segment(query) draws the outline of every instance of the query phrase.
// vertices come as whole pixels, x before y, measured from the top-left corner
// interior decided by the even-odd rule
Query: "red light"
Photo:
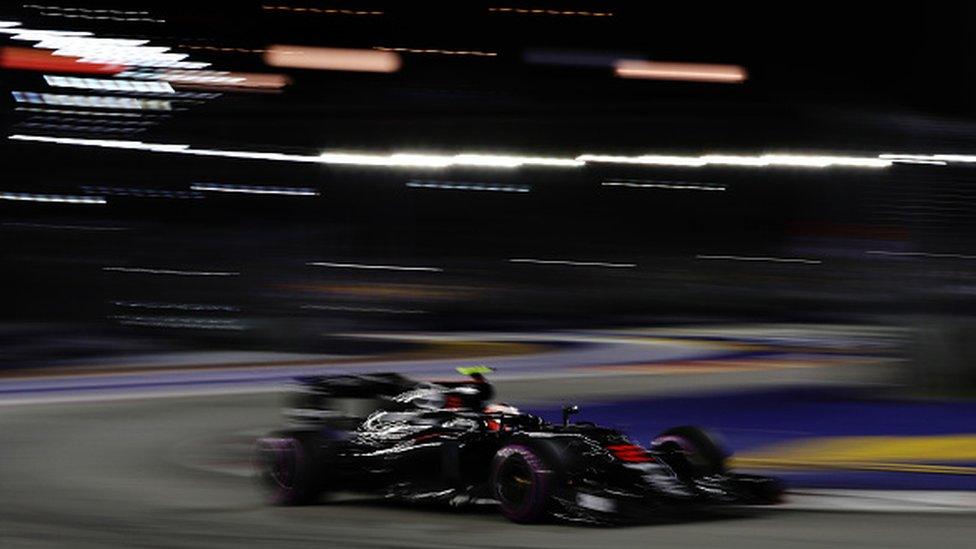
[[[126,66],[106,64],[81,62],[78,57],[58,56],[49,51],[15,47],[0,48],[0,68],[15,70],[24,70],[67,73],[96,74],[115,74],[125,70]]]
[[[639,446],[627,443],[622,444],[608,445],[606,448],[620,461],[631,463],[641,463],[653,461],[653,458],[648,454],[646,450]]]

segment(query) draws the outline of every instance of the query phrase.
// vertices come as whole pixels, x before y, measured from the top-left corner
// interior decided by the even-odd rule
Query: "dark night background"
[[[111,195],[108,206],[0,203],[5,298],[2,316],[18,335],[51,329],[145,336],[180,344],[227,335],[223,330],[151,329],[118,326],[119,302],[211,303],[234,309],[200,314],[242,321],[247,338],[234,331],[228,344],[273,347],[316,346],[323,335],[363,329],[607,323],[695,318],[863,318],[944,307],[966,311],[971,273],[957,264],[922,270],[915,263],[865,255],[870,250],[965,252],[972,244],[971,174],[965,163],[937,169],[905,164],[882,170],[707,167],[697,169],[597,164],[576,171],[542,168],[420,170],[267,162],[2,141],[3,191],[78,195],[85,187],[185,192],[196,181],[315,188],[317,198],[208,195],[203,199]],[[537,17],[487,13],[483,2],[335,3],[337,7],[384,10],[384,17],[333,17],[270,11],[253,2],[215,5],[123,2],[103,7],[148,8],[168,21],[165,26],[44,18],[37,9],[4,4],[1,15],[34,27],[91,30],[104,37],[139,35],[226,71],[266,72],[260,54],[206,49],[229,47],[256,50],[275,43],[361,48],[378,46],[492,51],[497,57],[403,54],[403,68],[395,74],[290,71],[291,84],[281,93],[235,94],[188,103],[128,136],[38,127],[33,113],[14,110],[11,92],[43,88],[38,71],[3,72],[6,132],[192,144],[196,147],[307,153],[326,151],[492,152],[570,157],[584,153],[621,155],[792,152],[874,156],[881,153],[965,153],[973,149],[976,52],[969,26],[974,8],[965,2],[751,4],[600,2],[614,17]],[[750,79],[738,85],[617,79],[609,68],[542,66],[523,61],[531,51],[583,51],[658,59],[743,65]],[[530,185],[532,193],[481,193],[407,188],[413,178]],[[607,178],[722,184],[728,192],[710,193],[600,187]],[[240,271],[238,277],[154,279],[103,270],[105,266]],[[305,265],[315,260],[444,267],[441,273],[327,271]],[[637,263],[637,269],[569,269],[508,263],[518,256]],[[817,257],[821,265],[733,264],[695,260],[698,254]],[[409,315],[323,310],[322,306],[424,311]],[[598,8],[559,2],[560,10]]]

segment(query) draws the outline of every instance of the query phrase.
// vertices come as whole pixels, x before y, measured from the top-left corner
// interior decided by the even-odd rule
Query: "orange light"
[[[729,83],[743,83],[747,78],[747,72],[743,67],[734,65],[645,61],[637,60],[618,60],[614,64],[616,76],[625,78],[706,82]]]
[[[274,45],[268,48],[264,55],[265,62],[270,66],[304,69],[391,73],[399,70],[401,63],[400,56],[394,52],[373,50]]]
[[[204,89],[238,91],[270,91],[279,90],[290,83],[290,79],[285,75],[273,73],[249,73],[229,72],[218,77],[206,76],[195,76],[192,71],[185,72],[169,71],[160,76],[160,80],[169,81],[174,87],[189,89]]]

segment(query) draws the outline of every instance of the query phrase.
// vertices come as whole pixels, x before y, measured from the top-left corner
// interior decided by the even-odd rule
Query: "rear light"
[[[643,463],[653,461],[654,458],[643,448],[634,444],[625,443],[605,446],[611,454],[622,462],[633,463]]]

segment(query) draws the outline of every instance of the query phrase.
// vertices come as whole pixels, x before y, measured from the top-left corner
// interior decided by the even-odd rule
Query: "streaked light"
[[[323,262],[310,262],[306,264],[310,266],[334,268],[374,270],[409,271],[432,272],[443,272],[443,268],[435,267],[407,266],[391,265],[364,264],[352,263]]]
[[[236,319],[215,319],[184,317],[160,317],[125,315],[116,315],[111,317],[121,324],[126,325],[149,327],[172,328],[202,329],[213,330],[243,330],[247,328]]]
[[[45,121],[78,123],[79,122],[97,124],[103,126],[111,126],[124,127],[131,126],[146,127],[155,125],[158,122],[150,120],[139,120],[110,118],[97,118],[93,119],[87,116],[82,116],[75,114],[56,114],[54,109],[50,110],[44,109],[33,109],[33,111],[39,113],[30,116],[27,120],[32,121],[40,120]]]
[[[851,157],[844,156],[767,154],[762,156],[770,165],[779,166],[812,167],[824,168],[833,166],[852,167],[863,167],[874,168],[887,167],[892,164],[889,160],[877,158]]]
[[[572,158],[564,158],[466,153],[445,155],[410,153],[376,154],[327,151],[317,155],[308,155],[255,151],[239,151],[212,149],[196,149],[187,144],[166,144],[127,140],[95,139],[22,134],[14,134],[7,138],[15,140],[82,146],[88,146],[244,159],[366,166],[443,169],[456,166],[512,169],[524,166],[583,167],[587,162],[692,167],[715,165],[732,165],[748,167],[764,167],[775,166],[813,168],[848,167],[857,168],[883,168],[891,166],[892,160],[862,157],[770,154],[755,157],[722,155],[686,156],[664,155],[622,156],[585,154]],[[22,99],[32,97],[29,92],[13,92]]]
[[[184,303],[137,302],[127,301],[114,301],[113,304],[120,307],[169,310],[213,311],[235,312],[241,310],[237,307],[220,305]]]
[[[387,47],[377,46],[372,48],[373,50],[392,52],[420,54],[432,54],[456,56],[496,57],[499,53],[490,51],[470,50],[450,50],[430,48]]]
[[[41,10],[39,14],[45,16],[104,21],[151,23],[165,23],[165,20],[151,17],[147,17],[150,12],[109,9],[99,9],[68,7],[48,5],[24,4],[23,8]]]
[[[948,162],[941,160],[935,160],[927,155],[909,155],[887,154],[881,154],[879,158],[891,160],[893,163],[904,164],[936,165],[943,166],[947,165]]]
[[[175,83],[231,84],[243,81],[243,77],[233,76],[231,72],[227,71],[203,70],[165,69],[141,68],[134,68],[123,72],[118,75],[120,77],[146,79],[164,80]]]
[[[88,196],[54,195],[41,194],[21,193],[0,192],[0,199],[5,200],[50,203],[91,204],[103,205],[108,203],[105,199],[101,197]]]
[[[168,82],[162,81],[129,80],[109,79],[102,79],[71,77],[45,75],[44,80],[53,87],[62,87],[99,90],[105,90],[133,92],[174,93],[174,89]]]
[[[406,183],[406,187],[417,188],[448,190],[483,191],[494,192],[527,193],[531,191],[531,187],[522,185],[490,184],[482,183],[460,182],[421,180],[413,180]]]
[[[454,156],[453,163],[457,165],[476,166],[505,167],[519,167],[525,165],[531,165],[561,167],[579,167],[585,163],[575,159],[529,156],[498,155],[486,154],[459,154]]]
[[[271,66],[304,69],[387,73],[397,72],[401,65],[400,56],[394,52],[359,49],[333,48],[324,48],[296,46],[273,45],[268,48],[264,55],[265,62]]]
[[[60,114],[72,116],[116,117],[133,118],[143,117],[143,113],[116,112],[96,111],[91,111],[64,109],[57,109],[30,107],[16,107],[15,111],[40,113],[47,114]],[[148,116],[161,117],[166,117],[170,115],[155,115]]]
[[[75,73],[113,75],[125,69],[123,65],[82,62],[79,58],[71,57],[55,56],[51,52],[15,47],[1,47],[0,52],[0,68],[20,70]]]
[[[747,77],[746,71],[742,66],[732,65],[672,62],[660,62],[624,59],[615,62],[615,73],[618,77],[641,79],[666,80],[724,83],[740,83],[745,81]]]
[[[185,199],[200,199],[205,198],[203,194],[198,192],[184,191],[176,191],[160,189],[149,189],[122,187],[98,186],[81,186],[82,190],[89,193],[104,195],[124,196],[146,198],[162,198]]]
[[[291,82],[286,75],[271,73],[256,73],[228,72],[224,77],[210,77],[185,74],[181,76],[163,74],[160,79],[170,81],[182,87],[235,91],[257,91],[278,90],[283,88]]]
[[[630,263],[617,263],[598,261],[561,260],[545,259],[522,258],[514,258],[507,260],[511,263],[538,264],[539,265],[562,265],[567,266],[590,267],[623,268],[635,268],[638,264]]]
[[[427,311],[415,309],[402,309],[394,308],[372,307],[342,306],[340,305],[302,305],[300,308],[310,310],[319,310],[343,312],[369,313],[390,314],[426,314]]]
[[[70,31],[30,29],[21,27],[18,22],[16,25],[0,28],[0,33],[9,34],[15,39],[29,41],[36,41],[54,37],[91,37],[94,33],[87,31]]]
[[[249,186],[212,183],[198,183],[191,186],[191,190],[200,191],[268,195],[318,196],[320,194],[312,188],[292,187]]]
[[[58,10],[74,12],[100,14],[104,13],[118,15],[149,15],[149,12],[141,10],[133,11],[110,9],[101,9],[83,8],[67,7],[52,5],[24,4],[22,7],[26,9],[39,9]]]
[[[379,10],[358,10],[334,8],[297,7],[282,5],[262,5],[262,9],[268,11],[279,11],[297,13],[308,13],[326,15],[372,16],[384,15],[384,12]]]
[[[12,96],[18,103],[39,104],[61,106],[119,109],[134,110],[172,110],[171,102],[167,100],[149,99],[127,97],[84,95],[56,94],[19,91],[12,91]]]
[[[742,166],[768,166],[771,162],[764,157],[729,155],[706,155],[700,158],[707,164]]]
[[[223,271],[201,271],[185,270],[163,269],[128,267],[102,267],[103,271],[140,274],[166,275],[185,276],[218,276],[222,277],[231,276],[239,276],[241,272]]]
[[[584,154],[577,157],[578,161],[591,162],[629,164],[661,165],[670,166],[681,166],[698,167],[703,166],[707,163],[699,157],[688,157],[665,155],[645,155],[633,157],[629,156]]]
[[[720,166],[725,165],[747,167],[795,167],[818,168],[841,167],[864,168],[883,168],[891,166],[892,160],[875,157],[860,157],[825,155],[802,155],[768,154],[755,156],[741,155],[718,155],[714,154],[697,156],[652,155],[632,156],[619,156],[586,154],[578,156],[577,160],[593,162],[696,167],[712,165]]]
[[[602,12],[582,10],[564,10],[536,8],[502,7],[488,7],[490,13],[512,14],[541,16],[572,16],[595,17],[610,17],[614,16],[614,12]]]
[[[660,181],[638,180],[616,180],[602,182],[602,186],[615,187],[640,188],[647,188],[677,190],[714,191],[726,191],[727,187],[720,185],[693,183],[678,181]]]
[[[0,28],[0,33],[12,35],[10,39],[35,42],[34,49],[54,50],[52,57],[66,56],[72,58],[70,64],[85,63],[118,66],[120,71],[126,65],[148,67],[164,67],[184,69],[203,69],[211,64],[204,62],[185,61],[189,54],[170,52],[168,47],[154,46],[147,46],[149,40],[137,39],[103,38],[95,37],[89,32],[58,31],[16,28]],[[53,67],[45,70],[55,70]]]
[[[976,155],[952,154],[934,154],[930,155],[922,154],[883,154],[878,157],[898,163],[944,165],[948,163],[976,163]]]
[[[707,260],[728,260],[735,261],[758,262],[790,263],[801,264],[821,264],[822,260],[816,260],[801,258],[783,258],[775,257],[753,256],[721,255],[696,255],[696,259]]]
[[[976,255],[949,253],[908,252],[901,252],[874,250],[865,252],[870,255],[876,255],[896,257],[921,257],[941,259],[962,259],[971,260],[976,259]]]
[[[28,121],[15,124],[19,128],[50,130],[79,132],[120,134],[118,133],[132,134],[146,131],[147,128],[135,127],[126,127],[114,125],[96,124],[58,123],[49,123]]]
[[[576,159],[478,154],[437,155],[408,153],[398,153],[387,155],[332,152],[324,152],[319,157],[320,161],[327,164],[344,164],[368,166],[391,166],[437,168],[444,168],[452,166],[469,166],[503,168],[516,168],[525,165],[532,165],[562,167],[578,167],[584,165],[583,161]]]

